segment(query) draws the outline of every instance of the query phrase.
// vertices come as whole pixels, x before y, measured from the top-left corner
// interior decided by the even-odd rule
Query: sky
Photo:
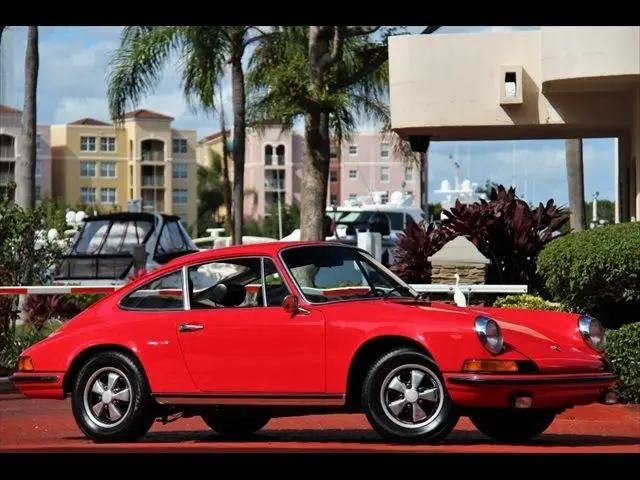
[[[108,121],[106,97],[106,76],[110,53],[118,46],[121,27],[40,27],[40,67],[38,91],[38,124],[67,123],[86,117]],[[453,165],[449,157],[453,154],[460,165],[460,176],[482,185],[488,180],[507,185],[515,184],[518,193],[535,202],[545,202],[552,197],[559,205],[568,205],[567,181],[563,140],[555,141],[481,142],[436,142],[431,144],[429,151],[429,194],[431,203],[439,200],[434,192],[445,178],[453,183]],[[195,129],[199,138],[218,131],[218,121],[213,116],[191,111],[187,106],[182,94],[178,70],[171,65],[166,70],[156,90],[138,106],[175,117],[175,128]],[[613,199],[614,181],[613,174],[614,144],[612,139],[589,139],[584,142],[585,195],[588,201],[597,190],[601,199]],[[24,55],[26,44],[26,27],[12,27],[11,39],[6,44],[7,52],[1,60],[12,62],[8,69],[14,79],[7,92],[7,103],[22,110],[24,94]],[[490,30],[497,33],[526,29],[531,30],[539,27],[444,27],[436,34],[471,33]],[[229,77],[223,84],[223,98],[228,105],[231,97]]]

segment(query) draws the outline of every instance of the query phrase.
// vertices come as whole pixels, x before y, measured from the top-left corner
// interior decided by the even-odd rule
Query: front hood
[[[601,355],[590,348],[581,338],[578,328],[578,321],[579,315],[562,312],[522,309],[492,308],[468,308],[476,315],[485,315],[496,320],[502,329],[506,347],[512,347],[533,360],[537,364],[541,371],[570,372],[601,371],[605,366]]]
[[[601,355],[591,349],[581,338],[578,329],[578,321],[579,315],[562,312],[498,308],[473,307],[459,307],[455,305],[434,302],[430,305],[418,306],[426,313],[445,313],[468,323],[470,333],[474,335],[473,324],[477,315],[485,315],[497,321],[503,333],[506,348],[514,350],[535,362],[541,371],[560,373],[600,371],[605,367]],[[416,308],[416,303],[407,303],[407,308]]]

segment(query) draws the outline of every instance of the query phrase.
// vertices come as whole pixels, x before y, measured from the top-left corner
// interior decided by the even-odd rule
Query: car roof
[[[165,271],[190,264],[211,261],[221,258],[227,258],[231,256],[261,255],[264,256],[275,256],[284,249],[291,247],[318,246],[329,246],[349,248],[355,247],[336,241],[273,241],[253,244],[239,245],[204,250],[181,256],[169,262],[155,271]]]

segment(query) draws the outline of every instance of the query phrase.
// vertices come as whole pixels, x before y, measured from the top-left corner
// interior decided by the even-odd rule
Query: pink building
[[[21,130],[22,112],[13,108],[0,104],[0,197],[6,193],[8,184],[15,179],[15,165],[22,153],[22,134]],[[50,196],[52,189],[50,131],[49,126],[38,125],[37,135],[36,192],[36,201],[45,196]]]
[[[402,190],[404,181],[405,191],[413,193],[415,206],[419,206],[420,196],[420,182],[418,168],[405,169],[403,162],[394,155],[389,142],[384,140],[382,136],[374,133],[362,133],[354,135],[351,141],[345,141],[341,149],[332,149],[332,154],[327,205],[341,204],[350,199],[376,192],[387,198],[395,191]],[[248,131],[245,170],[245,215],[258,219],[263,217],[268,210],[269,205],[277,204],[278,194],[285,203],[300,202],[302,191],[303,161],[305,153],[304,135],[296,132],[282,132],[279,125],[270,125],[262,132]],[[208,147],[215,150],[220,136],[213,135],[201,140],[201,148]],[[202,152],[200,157],[205,158]]]

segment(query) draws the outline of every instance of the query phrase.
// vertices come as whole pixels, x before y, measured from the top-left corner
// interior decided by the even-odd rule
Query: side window
[[[182,270],[177,271],[149,282],[125,297],[121,301],[121,307],[128,308],[146,310],[180,310],[184,309]]]
[[[265,258],[264,268],[265,280],[266,306],[281,306],[284,299],[290,292],[275,264],[271,259]],[[258,302],[262,302],[261,298]]]
[[[227,259],[194,266],[189,268],[189,283],[188,288],[189,292],[191,309],[206,309],[261,306],[262,302],[259,293],[261,281],[261,267],[260,258],[244,258],[240,257],[235,259]]]

